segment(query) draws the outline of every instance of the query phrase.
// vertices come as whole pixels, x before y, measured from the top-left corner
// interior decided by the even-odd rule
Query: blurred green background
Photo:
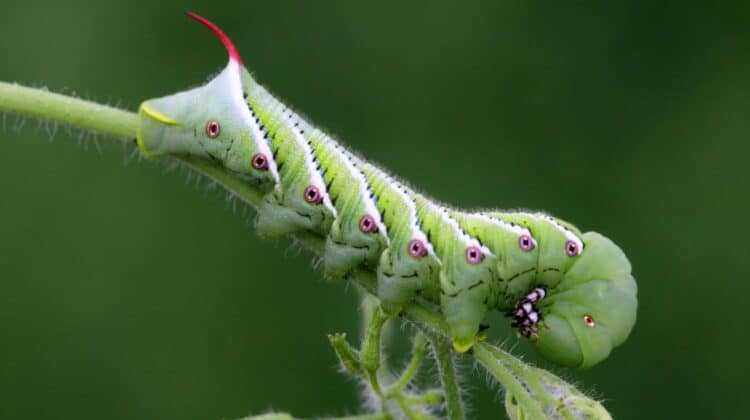
[[[365,156],[380,163],[435,198],[464,207],[521,207],[547,210],[586,229],[604,232],[628,253],[639,285],[639,320],[629,340],[605,362],[586,372],[553,369],[603,400],[616,418],[743,418],[747,410],[750,271],[744,242],[748,236],[750,132],[746,116],[750,106],[749,8],[742,6],[700,7],[682,3],[533,5],[518,1],[351,2],[347,1],[56,1],[0,0],[0,80],[39,86],[135,110],[141,100],[197,85],[225,65],[225,51],[208,31],[181,15],[190,8],[214,20],[232,36],[253,74],[282,98]],[[3,114],[0,147],[0,418],[222,419],[276,409],[304,416],[358,413],[358,385],[339,373],[325,333],[341,331],[357,336],[358,308],[353,288],[324,282],[308,254],[286,241],[263,241],[252,232],[252,213],[183,173],[131,157],[131,147]],[[502,418],[501,397],[464,361],[473,416],[483,419]],[[509,334],[495,315],[492,336],[499,341]],[[546,367],[525,343],[514,351]]]

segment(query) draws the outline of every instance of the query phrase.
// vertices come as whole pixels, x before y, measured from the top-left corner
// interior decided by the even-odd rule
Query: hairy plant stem
[[[456,368],[453,350],[451,345],[444,335],[438,334],[432,331],[425,331],[425,334],[432,347],[437,365],[441,382],[442,383],[448,418],[452,420],[464,419],[465,415],[463,403],[461,399],[461,391]]]
[[[383,312],[378,301],[371,294],[363,298],[363,309],[364,331],[360,350],[357,352],[350,349],[343,333],[332,337],[331,342],[345,368],[349,371],[357,372],[356,368],[352,369],[351,366],[362,366],[357,376],[364,378],[368,383],[373,394],[380,402],[380,410],[387,415],[391,415],[388,401],[395,401],[404,416],[410,420],[420,420],[429,418],[428,414],[418,407],[438,405],[442,399],[442,392],[437,399],[434,391],[429,391],[422,395],[414,396],[408,395],[405,391],[418,370],[426,351],[426,342],[421,332],[414,338],[412,359],[399,378],[394,380],[390,378],[391,374],[390,370],[383,366],[383,358],[381,354],[381,341],[387,325],[391,318]],[[381,386],[381,380],[386,376],[391,385]],[[348,360],[354,357],[354,361]]]
[[[485,347],[484,343],[477,343],[474,349],[475,359],[494,375],[502,384],[506,391],[512,394],[522,404],[528,408],[532,408],[527,413],[533,418],[544,418],[545,416],[538,404],[532,399],[530,393],[524,388],[524,384],[519,382],[508,365],[498,360],[493,353],[491,349]]]
[[[426,341],[423,333],[418,333],[414,339],[412,345],[412,358],[399,379],[391,385],[388,391],[388,394],[401,391],[411,382],[420,366],[426,351]]]
[[[28,116],[63,122],[75,126],[120,138],[135,139],[135,130],[139,122],[136,114],[107,106],[63,95],[52,93],[45,90],[30,88],[11,83],[0,82],[0,109]]]

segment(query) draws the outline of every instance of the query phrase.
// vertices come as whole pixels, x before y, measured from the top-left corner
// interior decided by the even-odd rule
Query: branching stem
[[[539,404],[532,399],[529,393],[517,379],[504,361],[502,360],[507,353],[499,354],[495,353],[482,342],[475,344],[474,352],[476,360],[481,364],[497,378],[507,392],[511,393],[517,400],[529,410],[530,418],[545,418],[544,414],[539,407]]]
[[[418,333],[413,341],[412,352],[412,358],[401,376],[389,389],[388,393],[399,392],[403,390],[412,380],[417,372],[426,352],[426,341],[424,336],[422,333]]]

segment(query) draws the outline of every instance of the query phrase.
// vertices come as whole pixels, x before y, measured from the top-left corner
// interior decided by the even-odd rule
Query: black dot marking
[[[470,290],[479,286],[485,282],[483,280],[479,280],[478,282],[468,287],[468,290]]]
[[[312,220],[312,216],[314,215],[306,213],[295,210],[295,213],[301,216],[302,217]]]

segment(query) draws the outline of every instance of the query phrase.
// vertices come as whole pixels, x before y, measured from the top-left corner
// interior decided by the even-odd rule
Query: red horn
[[[233,60],[237,62],[241,65],[243,65],[242,60],[236,48],[232,42],[229,38],[220,28],[210,21],[203,17],[195,13],[191,12],[186,12],[186,15],[190,17],[199,22],[211,30],[220,40],[226,48],[230,58],[230,60]]]

